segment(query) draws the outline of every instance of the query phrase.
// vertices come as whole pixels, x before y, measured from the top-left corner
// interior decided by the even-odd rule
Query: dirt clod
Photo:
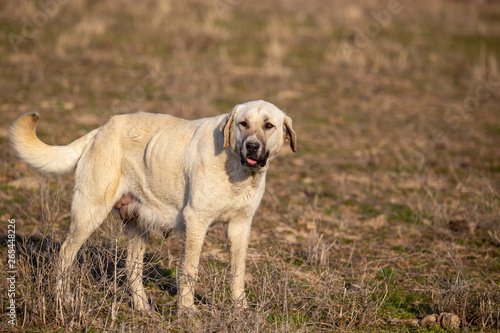
[[[458,328],[460,325],[460,318],[456,315],[452,313],[441,313],[438,318],[438,321],[443,328]]]
[[[435,325],[439,325],[444,328],[454,329],[459,327],[461,322],[459,317],[452,313],[441,313],[440,315],[436,314],[429,315],[420,320],[408,318],[404,319],[390,318],[387,320],[388,324],[395,326],[398,325],[418,327],[431,327]]]
[[[399,322],[401,322],[401,324],[408,326],[419,327],[421,324],[419,320],[417,319],[403,319]]]
[[[435,325],[437,321],[438,317],[438,315],[437,314],[433,314],[427,316],[421,320],[421,326],[424,327],[430,327]]]

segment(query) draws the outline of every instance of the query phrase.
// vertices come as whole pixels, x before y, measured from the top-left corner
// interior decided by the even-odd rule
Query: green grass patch
[[[366,216],[364,217],[375,217],[381,214],[383,212],[371,204],[361,204],[360,207],[360,213],[364,215]]]
[[[394,252],[395,251],[399,253],[403,253],[407,252],[406,248],[404,246],[400,245],[396,246],[392,246],[391,248]]]
[[[398,275],[396,271],[391,268],[388,267],[380,269],[377,273],[377,278],[381,280],[384,280],[388,282],[393,282],[397,275]]]
[[[389,317],[402,319],[405,318],[416,318],[421,314],[430,314],[435,312],[431,305],[433,300],[428,295],[410,292],[396,287],[390,287],[386,295],[384,292],[385,298],[379,309],[378,314],[385,318]],[[382,297],[379,293],[376,297]]]
[[[389,216],[389,220],[396,221],[401,221],[416,224],[421,224],[424,218],[428,219],[432,219],[432,216],[418,212],[413,211],[409,206],[402,204],[390,204],[389,207],[390,211]]]

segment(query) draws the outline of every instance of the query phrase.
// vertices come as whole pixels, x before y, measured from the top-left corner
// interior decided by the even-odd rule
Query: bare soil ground
[[[500,331],[500,77],[498,59],[500,55],[500,4],[494,1],[281,1],[213,0],[186,1],[35,1],[19,0],[0,3],[0,236],[0,266],[6,277],[0,280],[1,329],[25,331],[176,331],[219,332],[250,331],[421,331],[411,319],[447,312],[458,315],[462,331]],[[82,249],[73,273],[75,302],[57,312],[53,297],[55,256],[68,228],[73,176],[50,177],[38,175],[16,158],[7,140],[9,124],[24,111],[37,110],[41,115],[38,134],[47,144],[66,144],[106,121],[112,115],[143,110],[194,119],[229,112],[236,103],[265,98],[291,115],[300,145],[297,155],[286,150],[271,164],[266,193],[254,220],[247,267],[249,310],[242,312],[232,310],[227,287],[228,262],[222,228],[216,225],[207,236],[197,294],[199,317],[177,316],[175,298],[180,246],[178,239],[153,238],[147,252],[146,286],[158,316],[144,316],[132,310],[124,273],[125,237],[117,217],[113,215]],[[9,324],[8,270],[16,269],[15,292],[16,327]],[[8,219],[15,219],[16,264],[8,268]],[[446,331],[436,325],[430,331]]]

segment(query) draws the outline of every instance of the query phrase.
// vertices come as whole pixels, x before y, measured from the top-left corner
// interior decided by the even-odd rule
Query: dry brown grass
[[[16,307],[19,330],[48,331],[57,329],[106,331],[242,331],[419,330],[390,326],[391,318],[416,318],[430,313],[453,312],[461,318],[461,330],[500,330],[500,226],[499,203],[500,179],[500,75],[498,65],[500,53],[500,6],[494,1],[399,1],[399,7],[389,8],[388,4],[370,0],[351,2],[248,1],[212,0],[186,1],[50,1],[21,1],[0,3],[0,88],[3,94],[0,109],[0,204],[1,258],[7,258],[7,219],[16,218],[18,273]],[[228,112],[234,104],[254,99],[267,99],[291,114],[299,139],[299,154],[284,151],[271,165],[266,193],[254,221],[248,261],[249,312],[233,311],[227,292],[227,260],[222,229],[215,227],[207,238],[197,294],[200,317],[177,317],[175,301],[176,268],[179,262],[179,241],[153,238],[148,249],[145,277],[148,293],[159,316],[143,317],[130,307],[123,267],[125,237],[114,215],[82,249],[72,275],[76,301],[57,313],[53,299],[54,258],[67,230],[73,182],[71,176],[42,178],[16,159],[7,141],[8,126],[22,111],[40,111],[39,135],[48,144],[65,144],[105,122],[111,115],[141,110],[167,113],[192,119]],[[8,303],[6,279],[0,280],[2,312]],[[1,329],[10,329],[4,312]],[[7,260],[1,259],[2,271],[7,271]]]

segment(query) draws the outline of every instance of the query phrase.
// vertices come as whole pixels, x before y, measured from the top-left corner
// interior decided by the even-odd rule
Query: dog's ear
[[[292,122],[291,118],[285,115],[284,118],[284,130],[285,142],[288,141],[290,142],[290,147],[293,152],[297,152],[297,149],[296,134],[292,127]]]
[[[230,145],[233,127],[235,116],[240,105],[236,105],[233,109],[225,118],[222,122],[220,126],[220,131],[223,133],[224,137],[224,143],[223,148],[225,149]]]

